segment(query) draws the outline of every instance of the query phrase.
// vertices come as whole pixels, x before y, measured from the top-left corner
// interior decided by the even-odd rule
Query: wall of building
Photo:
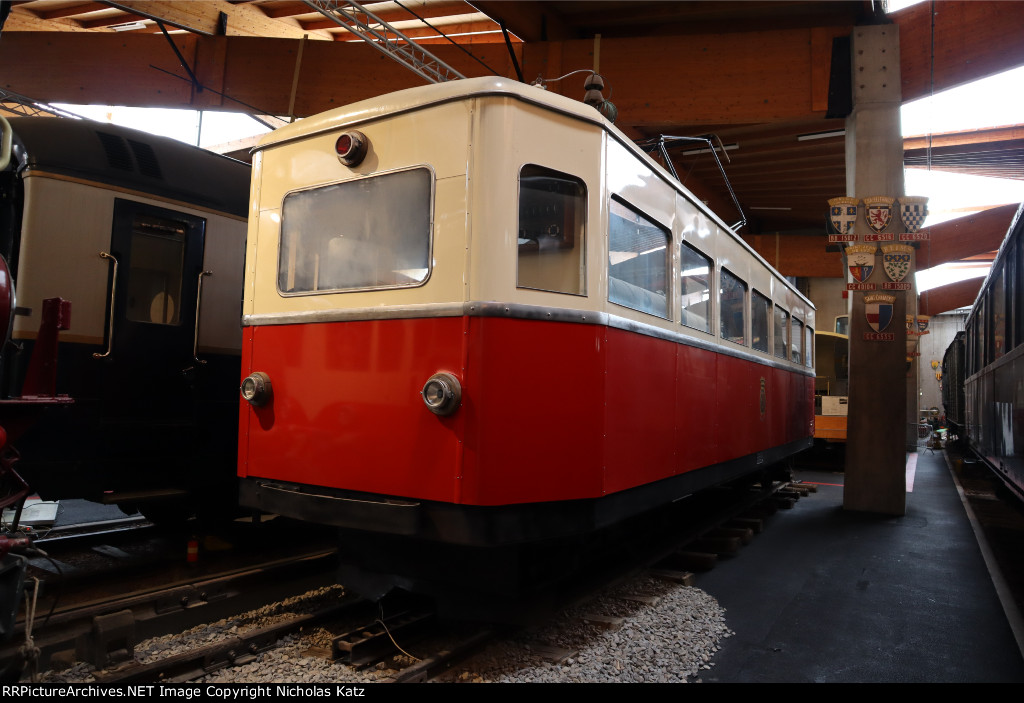
[[[967,317],[966,312],[949,312],[931,317],[928,329],[929,333],[920,337],[917,350],[921,353],[918,358],[918,407],[921,412],[926,411],[934,407],[943,410],[941,396],[940,381],[936,379],[936,372],[941,371],[942,358],[957,332],[964,330]],[[938,362],[938,368],[934,370],[930,364],[934,361]]]
[[[816,305],[816,322],[818,331],[834,332],[834,321],[837,316],[848,315],[848,299],[844,297],[846,282],[845,278],[808,278],[807,297]]]

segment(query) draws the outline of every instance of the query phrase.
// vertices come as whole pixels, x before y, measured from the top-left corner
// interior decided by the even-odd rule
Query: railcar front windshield
[[[301,294],[418,286],[426,281],[430,270],[432,173],[424,167],[293,192],[285,197],[282,212],[278,289],[283,294]]]

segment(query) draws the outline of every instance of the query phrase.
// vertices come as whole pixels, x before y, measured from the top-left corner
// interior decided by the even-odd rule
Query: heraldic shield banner
[[[883,268],[887,276],[894,282],[900,282],[905,278],[910,269],[912,258],[913,246],[905,244],[888,244],[882,246],[883,258]]]
[[[875,196],[873,197],[864,198],[865,210],[865,215],[867,223],[874,232],[880,233],[888,227],[892,218],[894,198],[887,196]]]
[[[899,199],[901,206],[901,216],[907,233],[916,233],[923,224],[928,214],[927,203],[929,199],[925,196],[907,196]]]
[[[858,206],[858,199],[850,197],[836,197],[828,200],[830,212],[830,219],[833,226],[838,233],[843,235],[848,234],[852,231],[857,216]]]
[[[865,313],[867,321],[872,330],[876,332],[884,332],[893,319],[894,304],[896,300],[896,296],[891,294],[879,293],[865,295]]]
[[[852,277],[857,283],[864,283],[871,275],[873,271],[875,262],[876,245],[872,244],[857,244],[848,246],[846,250],[847,264]]]

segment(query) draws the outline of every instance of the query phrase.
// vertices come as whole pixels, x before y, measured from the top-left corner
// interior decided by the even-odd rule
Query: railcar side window
[[[283,294],[291,294],[418,286],[425,282],[430,272],[432,173],[424,167],[293,192],[285,197],[282,213],[278,287]]]
[[[517,287],[579,295],[586,295],[585,222],[586,202],[586,187],[581,179],[543,167],[528,164],[521,169],[519,180],[519,197]]]
[[[769,352],[769,328],[771,316],[771,303],[769,299],[755,290],[752,294],[752,345],[754,349],[765,353]]]
[[[805,351],[805,365],[809,368],[813,368],[815,363],[814,358],[814,330],[809,325],[805,329],[805,341],[804,345]]]
[[[705,332],[710,332],[711,294],[711,275],[712,267],[710,259],[688,244],[682,243],[680,248],[681,292],[682,299],[681,324]]]
[[[131,236],[131,260],[127,279],[126,320],[171,325],[179,325],[181,321],[181,295],[187,227],[187,223],[145,214],[138,214],[133,217]]]
[[[743,281],[726,270],[722,268],[720,278],[721,282],[720,293],[720,334],[723,339],[739,344],[745,344],[745,317],[747,284]]]
[[[1017,280],[1017,258],[1016,251],[1017,247],[1016,240],[1012,240],[1009,245],[1008,252],[1004,260],[1006,299],[1006,327],[1005,352],[1009,352],[1020,343],[1020,333],[1019,329],[1020,319],[1020,308],[1015,304],[1014,297],[1019,287]]]
[[[984,341],[985,320],[986,316],[986,309],[984,297],[980,297],[977,311],[975,315],[974,324],[975,371],[980,371],[988,362],[986,356]]]
[[[1006,353],[1006,334],[1007,330],[1006,319],[1004,264],[1000,262],[991,288],[992,304],[993,346],[993,358],[998,359]]]
[[[784,359],[788,358],[788,344],[789,318],[788,312],[779,307],[775,307],[774,320],[774,356]]]
[[[803,339],[803,323],[794,316],[792,319],[792,329],[790,339],[791,343],[790,360],[797,363],[802,363],[802,353],[801,346]]]
[[[668,244],[669,237],[668,230],[613,198],[610,205],[609,231],[609,301],[627,307],[664,318],[668,317],[667,295],[669,268]]]

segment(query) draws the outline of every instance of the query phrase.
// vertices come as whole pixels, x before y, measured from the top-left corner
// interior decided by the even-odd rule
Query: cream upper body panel
[[[680,325],[679,242],[689,243],[712,260],[716,291],[723,267],[807,325],[813,326],[813,305],[774,270],[722,221],[588,105],[513,81],[484,77],[403,91],[303,120],[265,137],[256,151],[244,311],[246,324],[273,324],[395,314],[461,314],[464,305],[495,303],[621,317],[672,335],[692,336],[710,344],[717,342],[718,322],[703,333]],[[416,286],[292,295],[278,284],[282,204],[292,193],[422,166],[434,175],[432,201],[431,268],[425,281]],[[556,293],[528,282],[517,271],[517,251],[522,245],[519,223],[522,175],[538,170],[566,176],[585,194],[585,225],[571,246],[586,249],[577,253],[580,284]],[[609,224],[615,207],[625,207],[664,232],[668,266],[664,288],[655,292],[666,300],[664,315],[647,314],[609,301]],[[351,128],[363,132],[371,143],[365,161],[351,168],[341,164],[333,148],[338,135]],[[576,276],[570,263],[562,280]],[[709,319],[717,320],[716,303]]]

